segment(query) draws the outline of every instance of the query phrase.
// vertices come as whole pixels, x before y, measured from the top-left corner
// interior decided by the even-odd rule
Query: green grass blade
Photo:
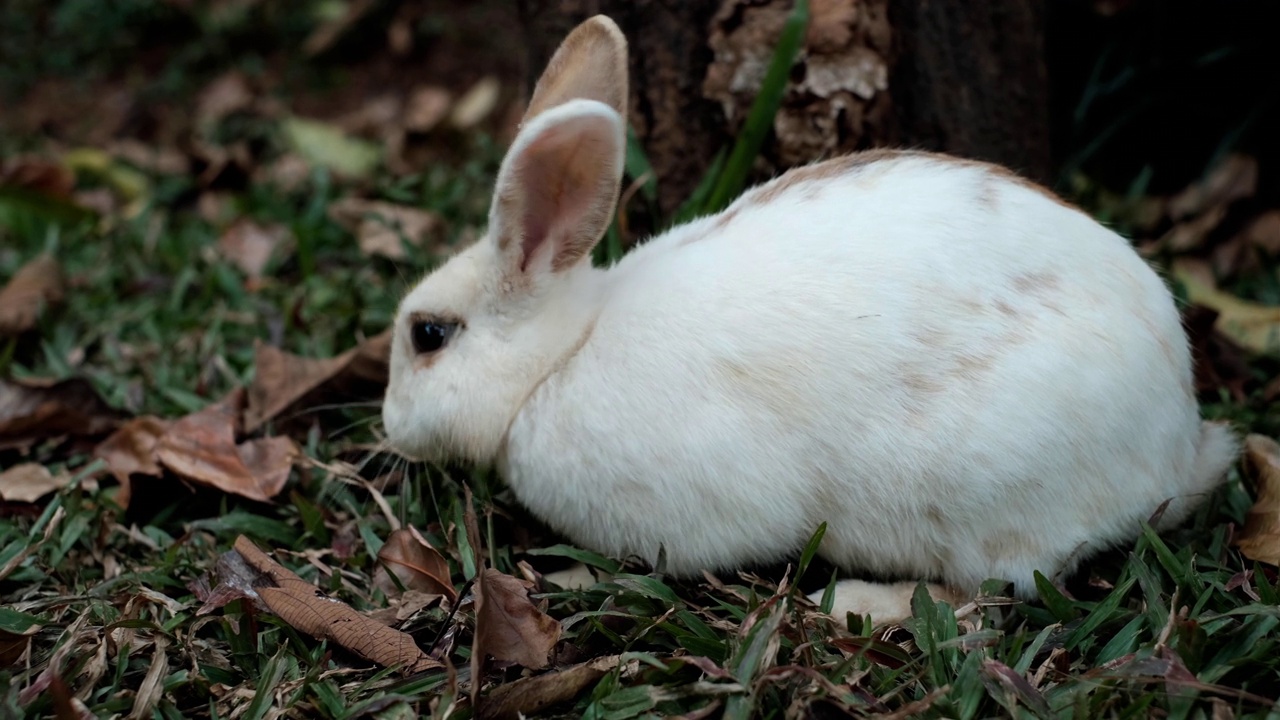
[[[717,212],[725,207],[742,191],[752,164],[772,124],[783,97],[791,68],[795,61],[809,23],[808,0],[798,0],[786,22],[761,88],[753,104],[742,131],[730,154],[725,167],[707,201],[705,212]]]

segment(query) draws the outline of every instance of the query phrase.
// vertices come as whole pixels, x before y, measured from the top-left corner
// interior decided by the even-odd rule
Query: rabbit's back
[[[686,572],[776,560],[798,549],[821,521],[829,522],[823,554],[842,566],[969,585],[999,575],[1031,591],[1031,569],[1064,569],[1081,553],[1127,536],[1167,498],[1203,490],[1202,437],[1185,340],[1169,291],[1122,238],[1048,195],[991,166],[914,153],[873,154],[802,168],[748,193],[729,209],[656,238],[598,277],[606,301],[581,349],[535,391],[512,423],[502,463],[511,486],[528,506],[568,535],[591,547],[654,559],[663,545],[671,571]]]

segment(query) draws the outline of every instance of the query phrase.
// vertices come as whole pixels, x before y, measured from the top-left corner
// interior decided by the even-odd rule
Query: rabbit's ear
[[[615,23],[605,15],[596,15],[581,23],[566,37],[552,57],[537,84],[522,122],[525,125],[544,112],[574,99],[589,99],[604,103],[625,119],[627,115],[628,80],[626,39]]]
[[[557,272],[573,266],[588,254],[607,230],[617,199],[624,162],[625,132],[622,117],[609,107],[595,100],[575,99],[543,112],[519,132],[501,165],[490,214],[490,233],[498,247],[505,273]]]

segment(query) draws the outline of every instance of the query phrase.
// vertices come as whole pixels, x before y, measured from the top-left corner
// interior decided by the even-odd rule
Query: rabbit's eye
[[[418,321],[411,324],[411,338],[415,351],[419,354],[434,352],[442,348],[457,328],[457,324],[428,321]]]

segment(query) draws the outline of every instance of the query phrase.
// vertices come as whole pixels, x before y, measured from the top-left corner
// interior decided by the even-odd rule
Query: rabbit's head
[[[518,133],[500,167],[485,236],[423,279],[403,300],[396,315],[390,359],[390,380],[382,412],[390,443],[403,453],[425,459],[454,458],[479,463],[492,462],[517,411],[546,377],[587,338],[597,309],[601,275],[590,267],[590,252],[606,231],[615,207],[624,162],[627,91],[626,41],[612,20],[600,15],[581,24],[561,43],[536,87]]]

